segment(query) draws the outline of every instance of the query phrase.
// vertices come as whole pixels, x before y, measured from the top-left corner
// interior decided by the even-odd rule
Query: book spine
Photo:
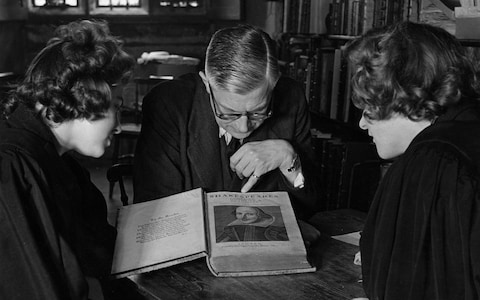
[[[297,19],[297,23],[296,21],[295,28],[297,33],[302,33],[301,26],[302,21],[303,23],[303,4],[305,0],[297,0],[298,2]]]
[[[344,96],[343,117],[343,122],[348,123],[350,120],[350,111],[353,104],[352,103],[351,98],[352,94],[351,81],[352,72],[353,74],[352,66],[348,64],[345,61],[345,67],[344,88]]]
[[[311,4],[311,0],[302,0],[301,12],[301,16],[299,24],[299,32],[304,33],[308,33],[310,30],[310,14]]]
[[[330,105],[332,94],[331,95],[332,87],[333,69],[334,55],[335,49],[330,47],[326,48],[322,48],[320,51],[321,56],[320,60],[320,65],[321,71],[319,87],[319,112],[326,116],[330,115]]]
[[[375,21],[375,1],[373,0],[361,0],[364,1],[364,2],[362,30],[361,33],[363,34],[365,33],[372,28]]]
[[[347,194],[345,194],[345,187],[348,186],[348,173],[346,169],[347,161],[347,146],[344,144],[342,144],[337,155],[338,155],[337,162],[337,166],[338,170],[337,175],[335,189],[333,192],[335,196],[336,204],[335,209],[346,208],[345,202]]]
[[[313,61],[309,60],[306,67],[305,89],[305,97],[306,95],[307,103],[310,105],[312,102],[312,70],[313,72],[312,62]]]
[[[298,16],[299,10],[299,0],[290,0],[290,17],[289,32],[296,33],[297,33]]]
[[[290,1],[293,1],[291,0],[284,0],[283,5],[283,28],[282,32],[289,32],[289,27],[290,19],[289,21],[290,15]]]
[[[359,0],[354,0],[351,5],[352,7],[352,12],[350,28],[350,35],[351,35],[355,36],[359,34],[358,32],[359,20]]]
[[[374,2],[374,16],[373,27],[377,28],[382,27],[386,25],[386,16],[387,0],[377,0],[375,1]]]
[[[340,0],[332,0],[332,19],[331,17],[332,23],[332,34],[340,34]]]
[[[320,66],[321,58],[320,60],[321,55],[320,48],[316,48],[315,53],[312,58],[311,65],[311,73],[310,96],[310,110],[314,112],[318,113],[320,109],[319,94],[319,82],[321,73],[320,72]]]
[[[341,73],[342,55],[342,49],[338,48],[334,50],[334,57],[333,70],[331,94],[330,109],[330,119],[337,119],[338,115],[339,97],[339,93]]]
[[[320,0],[311,0],[310,9],[310,19],[309,30],[308,32],[312,34],[321,34],[323,30],[322,31],[322,27],[323,29],[322,22],[326,21],[322,17]]]

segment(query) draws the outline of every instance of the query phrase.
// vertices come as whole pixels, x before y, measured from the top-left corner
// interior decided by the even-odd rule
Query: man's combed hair
[[[110,106],[112,98],[110,85],[118,83],[128,77],[134,65],[134,59],[122,49],[122,42],[111,34],[105,21],[97,21],[83,20],[60,26],[56,29],[54,37],[49,40],[46,46],[35,57],[26,72],[25,78],[14,93],[3,106],[5,116],[8,116],[20,102],[34,111],[36,103],[42,104],[46,119],[58,123],[68,120],[83,118],[88,119],[95,119],[102,118]]]
[[[247,25],[240,25],[240,26],[222,29],[216,32],[213,36],[207,48],[206,57],[205,69],[207,76],[213,80],[213,84],[217,87],[227,91],[239,94],[245,94],[257,88],[267,81],[269,88],[273,89],[280,75],[275,49],[275,44],[268,34],[257,28]]]
[[[402,22],[385,28],[371,30],[362,37],[348,44],[346,50],[347,57],[353,66],[352,86],[353,90],[353,102],[358,108],[367,110],[371,118],[380,120],[387,119],[397,112],[414,120],[432,120],[443,113],[447,107],[458,102],[464,97],[475,98],[479,97],[478,85],[473,64],[468,58],[464,48],[453,36],[443,29],[429,25],[409,22]]]

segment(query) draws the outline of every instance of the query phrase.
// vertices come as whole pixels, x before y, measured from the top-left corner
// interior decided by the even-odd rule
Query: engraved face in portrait
[[[235,209],[235,217],[243,224],[250,224],[260,219],[261,218],[259,209],[254,208],[256,207],[246,206],[240,206]],[[266,214],[267,218],[271,216],[267,215]]]
[[[216,224],[216,229],[217,243],[239,241],[287,241],[288,237],[279,206],[258,207],[252,206],[218,206],[214,208]]]

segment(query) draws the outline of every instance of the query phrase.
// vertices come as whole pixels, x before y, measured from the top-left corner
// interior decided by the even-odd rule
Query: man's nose
[[[237,130],[242,133],[245,133],[250,131],[250,122],[247,116],[241,116],[237,121]]]

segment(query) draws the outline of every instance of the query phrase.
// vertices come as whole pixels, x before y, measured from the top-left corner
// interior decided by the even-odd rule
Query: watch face
[[[300,166],[300,161],[298,157],[298,155],[295,155],[292,161],[290,168],[287,169],[287,172],[293,172],[297,170]]]

